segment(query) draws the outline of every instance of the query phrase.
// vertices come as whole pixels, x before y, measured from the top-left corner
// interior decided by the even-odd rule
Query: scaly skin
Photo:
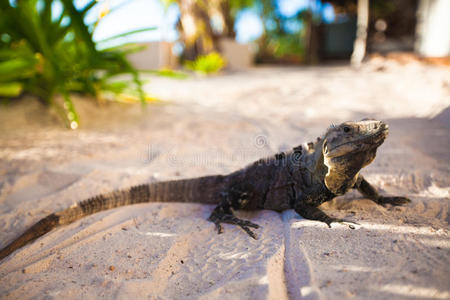
[[[325,222],[329,227],[332,222],[353,222],[328,216],[318,208],[319,205],[347,192],[350,188],[356,188],[365,197],[381,205],[389,204],[401,205],[411,201],[405,197],[381,197],[377,192],[359,173],[361,169],[371,163],[375,157],[377,148],[382,144],[387,135],[388,127],[385,123],[373,120],[363,120],[359,122],[346,122],[338,126],[331,126],[324,135],[314,143],[309,143],[307,150],[299,146],[287,153],[280,153],[272,157],[260,160],[242,169],[225,176],[221,175],[182,180],[153,183],[138,186],[97,196],[81,202],[77,205],[45,217],[0,251],[0,260],[32,241],[59,226],[71,223],[86,216],[112,208],[144,202],[193,202],[209,204],[218,204],[208,219],[216,225],[218,233],[222,232],[222,222],[239,226],[252,237],[257,238],[250,228],[256,228],[260,226],[249,221],[239,219],[233,215],[233,211],[241,209],[251,210],[264,209],[279,211],[293,209],[304,218]]]
[[[374,120],[363,120],[359,122],[346,122],[338,126],[331,126],[324,135],[315,142],[308,144],[308,149],[304,150],[300,147],[296,147],[291,152],[278,154],[274,157],[256,162],[246,168],[233,173],[227,176],[227,187],[222,196],[222,200],[210,216],[209,220],[215,223],[218,233],[222,232],[221,223],[228,223],[235,224],[241,227],[251,236],[256,237],[249,227],[258,228],[258,225],[247,221],[240,220],[233,216],[232,211],[240,209],[266,209],[281,211],[292,208],[300,215],[305,218],[324,222],[330,227],[331,222],[344,222],[353,223],[346,220],[330,217],[318,208],[319,205],[347,192],[350,188],[356,188],[365,197],[381,205],[389,204],[394,205],[402,205],[411,201],[404,197],[388,197],[380,196],[377,192],[359,173],[361,169],[371,163],[375,157],[377,148],[384,142],[388,132],[388,127],[385,123]]]

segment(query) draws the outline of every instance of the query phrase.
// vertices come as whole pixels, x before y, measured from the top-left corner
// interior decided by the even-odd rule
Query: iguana
[[[356,189],[365,197],[381,205],[387,204],[400,205],[411,201],[404,197],[383,197],[359,174],[360,170],[374,160],[377,149],[384,141],[388,133],[388,125],[380,121],[364,119],[358,122],[345,122],[338,126],[330,126],[324,135],[306,147],[299,146],[290,151],[257,161],[244,168],[227,175],[220,175],[181,180],[151,183],[96,196],[64,210],[49,215],[38,222],[0,251],[1,260],[17,249],[59,226],[71,223],[83,217],[112,208],[144,202],[192,202],[210,204],[217,204],[208,220],[214,223],[218,232],[222,232],[222,222],[239,226],[252,237],[257,238],[250,228],[259,228],[257,224],[235,217],[233,211],[244,209],[248,210],[263,209],[278,211],[293,209],[303,218],[325,222],[329,227],[332,222],[353,222],[328,216],[317,206],[345,193],[352,188]]]

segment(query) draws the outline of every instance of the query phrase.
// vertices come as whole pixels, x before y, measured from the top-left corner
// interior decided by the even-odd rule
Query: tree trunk
[[[305,23],[305,36],[304,41],[305,51],[304,56],[306,65],[307,64],[313,65],[318,63],[319,59],[318,55],[319,49],[319,44],[318,29],[315,25],[313,19],[313,13],[311,9],[306,12]]]
[[[366,44],[368,27],[369,17],[369,0],[358,0],[357,15],[357,28],[356,39],[355,39],[353,52],[351,58],[351,63],[353,66],[358,68],[361,64],[366,52]]]
[[[233,39],[235,38],[236,34],[234,27],[235,20],[231,14],[229,0],[222,0],[220,3],[220,12],[222,16],[224,25],[222,36]]]
[[[208,0],[178,0],[180,11],[180,20],[178,26],[178,30],[180,34],[180,38],[184,45],[183,59],[192,60],[203,54],[209,53],[217,48],[213,34],[207,8],[208,8]]]

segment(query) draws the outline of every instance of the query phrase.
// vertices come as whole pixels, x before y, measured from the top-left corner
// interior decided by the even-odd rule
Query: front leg
[[[375,202],[380,205],[390,204],[396,206],[406,204],[411,202],[411,200],[405,197],[393,196],[395,197],[389,197],[381,196],[373,186],[369,183],[360,175],[359,175],[356,183],[354,187],[365,197]]]
[[[226,223],[235,225],[239,226],[249,235],[253,238],[257,239],[256,235],[251,231],[249,227],[255,228],[259,228],[259,225],[246,220],[239,219],[233,215],[232,208],[236,210],[243,207],[247,201],[248,194],[244,192],[240,192],[232,191],[231,193],[227,192],[221,193],[222,200],[217,207],[213,211],[208,219],[210,221],[214,223],[218,232],[218,234],[222,233],[222,228],[221,223]]]
[[[301,216],[307,219],[320,221],[326,223],[330,229],[331,227],[331,223],[335,222],[344,223],[351,223],[359,225],[358,223],[344,219],[336,218],[328,216],[327,214],[317,207],[312,205],[301,202],[297,203],[294,208],[297,213]],[[350,225],[349,224],[349,228],[354,229],[354,226]]]

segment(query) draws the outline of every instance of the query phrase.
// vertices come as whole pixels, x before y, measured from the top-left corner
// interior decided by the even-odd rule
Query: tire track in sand
[[[282,218],[284,225],[285,255],[285,263],[284,267],[287,289],[290,299],[316,299],[321,298],[318,290],[313,285],[311,264],[303,248],[300,243],[302,234],[302,230],[292,230],[291,225],[296,217],[296,213],[292,210],[282,212]]]

